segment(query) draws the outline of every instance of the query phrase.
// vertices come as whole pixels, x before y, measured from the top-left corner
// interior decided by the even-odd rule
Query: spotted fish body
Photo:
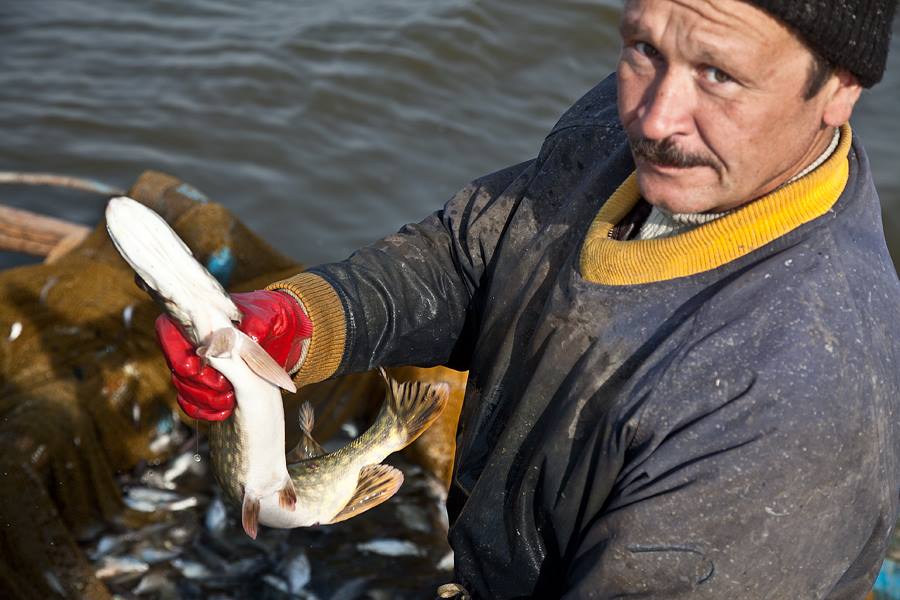
[[[215,470],[229,469],[222,478],[239,487],[245,530],[254,538],[256,533],[253,511],[263,498],[272,497],[286,510],[291,510],[296,499],[293,484],[288,474],[284,449],[284,412],[279,386],[293,392],[296,388],[287,373],[256,343],[232,324],[241,319],[241,314],[221,285],[195,260],[189,248],[157,213],[126,196],[111,199],[106,210],[107,229],[114,245],[170,316],[179,324],[185,334],[198,347],[198,353],[227,377],[234,387],[237,403],[230,425],[240,432],[241,454],[237,461],[213,459]]]
[[[291,378],[262,348],[233,325],[241,319],[240,312],[218,282],[193,257],[187,246],[155,212],[126,196],[112,199],[106,209],[107,229],[118,251],[135,271],[151,293],[197,347],[197,352],[233,384],[237,406],[229,419],[210,424],[209,437],[213,473],[229,499],[242,506],[242,522],[246,533],[255,539],[259,524],[283,528],[338,522],[363,512],[393,496],[404,479],[400,471],[379,462],[416,439],[439,415],[449,396],[448,384],[397,383],[384,375],[389,393],[373,426],[346,447],[327,455],[312,437],[313,417],[309,404],[301,410],[301,427],[305,433],[300,444],[286,458],[283,404],[279,387],[295,392]]]
[[[431,384],[416,382],[399,383],[380,371],[387,388],[385,400],[372,426],[349,444],[334,452],[326,454],[310,435],[313,423],[311,407],[304,405],[309,417],[304,419],[301,412],[301,426],[304,438],[290,454],[288,469],[297,491],[297,502],[294,511],[280,510],[276,504],[268,499],[262,501],[260,522],[275,527],[288,528],[338,522],[352,517],[388,499],[398,490],[403,481],[402,472],[381,463],[388,455],[409,445],[438,417],[449,399],[449,385],[445,383]]]

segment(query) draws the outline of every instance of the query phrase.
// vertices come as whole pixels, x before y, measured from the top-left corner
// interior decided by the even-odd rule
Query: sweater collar
[[[621,241],[609,238],[610,230],[639,202],[640,194],[635,173],[631,174],[603,205],[589,229],[580,257],[580,272],[590,282],[607,285],[626,285],[650,283],[688,276],[714,269],[749,253],[806,223],[825,214],[834,205],[844,188],[849,176],[848,156],[852,135],[849,124],[840,129],[840,142],[830,158],[812,172],[758,199],[741,206],[719,218],[678,235],[656,239]]]

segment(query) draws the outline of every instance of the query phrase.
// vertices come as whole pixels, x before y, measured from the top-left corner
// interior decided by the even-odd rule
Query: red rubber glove
[[[191,343],[184,337],[176,325],[167,315],[163,314],[156,321],[156,333],[172,375],[172,380],[177,392],[178,403],[187,415],[193,418],[210,421],[219,421],[230,417],[235,405],[234,391],[231,384],[221,373],[210,366],[201,366],[201,360]],[[312,335],[312,325],[308,317],[297,302],[286,293],[274,291],[255,291],[246,293],[235,293],[231,297],[244,317],[237,327],[262,346],[276,361],[287,369],[294,367],[300,359],[304,341]]]

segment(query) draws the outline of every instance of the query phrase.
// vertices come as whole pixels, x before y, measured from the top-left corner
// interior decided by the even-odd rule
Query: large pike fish
[[[437,418],[450,396],[448,384],[396,383],[381,371],[387,386],[387,397],[373,426],[342,449],[327,454],[312,437],[313,415],[310,404],[303,405],[300,416],[302,435],[299,445],[286,455],[284,411],[279,387],[294,393],[295,387],[289,375],[253,340],[233,325],[241,320],[240,311],[221,286],[193,256],[189,248],[157,213],[126,196],[111,199],[106,210],[107,230],[117,250],[137,274],[145,288],[180,327],[197,349],[197,354],[223,374],[235,388],[236,408],[230,419],[210,424],[209,439],[213,470],[228,499],[242,507],[242,524],[247,535],[256,538],[259,524],[282,528],[339,522],[359,514],[389,499],[403,483],[402,472],[381,463],[386,457],[410,444]]]

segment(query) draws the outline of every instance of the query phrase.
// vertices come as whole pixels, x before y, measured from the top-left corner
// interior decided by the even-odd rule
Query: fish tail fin
[[[278,498],[279,504],[284,510],[294,511],[297,500],[297,496],[293,482],[288,476],[283,488],[278,493]]]
[[[388,388],[386,401],[383,408],[392,420],[391,425],[397,432],[403,447],[411,443],[429,427],[438,417],[448,402],[450,389],[448,383],[426,383],[415,380],[401,383],[389,377],[383,369],[379,370]]]
[[[258,531],[260,508],[260,498],[245,490],[244,493],[242,507],[242,525],[245,532],[251,539],[256,539]]]

